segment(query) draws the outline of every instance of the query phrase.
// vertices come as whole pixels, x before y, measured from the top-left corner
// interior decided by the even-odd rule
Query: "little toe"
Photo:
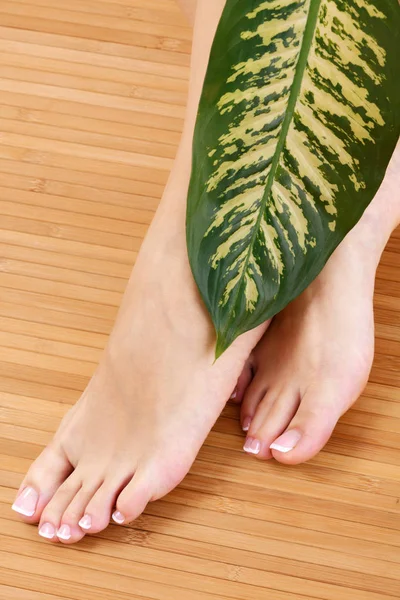
[[[229,400],[239,405],[242,401],[246,391],[253,377],[253,372],[250,360],[248,360],[245,365],[241,374],[238,380],[235,388]]]
[[[285,431],[271,443],[270,448],[275,459],[282,463],[289,464],[298,464],[313,458],[325,445],[329,439],[339,418],[351,404],[350,401],[344,408],[343,401],[338,402],[338,396],[330,389],[321,387],[320,389],[310,390],[305,394],[295,415],[288,425]]]
[[[53,497],[46,506],[43,511],[41,516],[38,530],[39,535],[54,542],[61,538],[65,541],[69,538],[65,528],[60,536],[59,530],[61,526],[61,518],[69,504],[82,486],[82,481],[75,470],[64,482],[55,493]]]
[[[245,451],[261,459],[268,459],[272,457],[270,446],[274,439],[284,431],[294,415],[299,404],[299,396],[297,392],[293,390],[284,390],[278,393],[271,389],[265,396],[258,406],[255,414],[250,426],[244,446]]]
[[[70,474],[73,469],[61,448],[54,444],[48,446],[33,463],[30,468],[20,487],[13,505],[12,509],[19,514],[24,521],[30,523],[38,523],[44,509],[59,488]]]
[[[73,498],[63,514],[61,518],[60,525],[57,531],[57,538],[64,543],[70,544],[78,541],[83,538],[85,534],[90,527],[87,527],[89,519],[85,518],[86,527],[82,527],[81,522],[85,516],[86,508],[102,484],[101,480],[91,482],[91,481],[84,478],[84,482],[82,486]]]
[[[122,491],[119,496],[116,503],[116,509],[113,513],[112,516],[113,521],[118,524],[126,524],[131,522],[137,518],[144,510],[151,499],[151,495],[148,484],[145,477],[136,474],[128,484]]]

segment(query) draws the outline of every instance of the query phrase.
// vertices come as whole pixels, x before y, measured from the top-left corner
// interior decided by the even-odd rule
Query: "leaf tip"
[[[215,353],[215,360],[214,362],[225,352],[232,342],[227,340],[226,336],[222,335],[218,332],[217,337]]]

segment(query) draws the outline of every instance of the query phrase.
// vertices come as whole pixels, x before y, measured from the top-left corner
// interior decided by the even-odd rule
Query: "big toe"
[[[34,462],[30,468],[20,487],[13,505],[12,509],[20,515],[23,520],[29,523],[37,523],[40,519],[42,513],[44,509],[59,488],[70,474],[73,469],[61,447],[53,443],[48,446]]]
[[[303,397],[296,413],[285,430],[270,446],[271,451],[275,459],[282,463],[289,464],[298,464],[313,458],[325,445],[329,439],[340,417],[351,405],[356,398],[346,397],[339,393],[339,389],[336,385],[331,389],[327,386],[322,386],[317,389],[310,389]]]

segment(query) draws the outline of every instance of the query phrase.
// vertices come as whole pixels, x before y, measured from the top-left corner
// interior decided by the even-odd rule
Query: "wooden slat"
[[[400,447],[400,229],[393,234],[379,266],[375,297],[376,355],[370,381],[354,408],[344,415],[323,452],[309,463],[291,469],[272,461],[261,463],[244,456],[238,406],[227,405],[183,483],[164,499],[150,505],[137,521],[127,528],[110,527],[95,538],[87,537],[74,548],[49,545],[38,537],[36,528],[25,525],[8,509],[25,471],[51,438],[60,421],[87,385],[110,333],[127,280],[166,183],[182,130],[188,84],[192,33],[174,0],[70,0],[66,5],[49,0],[1,0],[0,11],[0,600],[250,600],[390,600],[400,597],[400,514],[399,507]]]

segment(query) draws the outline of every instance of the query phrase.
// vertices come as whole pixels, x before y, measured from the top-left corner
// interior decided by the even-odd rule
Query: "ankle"
[[[349,233],[346,239],[348,249],[352,248],[358,254],[361,252],[369,261],[375,269],[377,268],[382,254],[389,239],[393,231],[396,227],[393,216],[382,210],[382,206],[377,207],[371,204],[366,210],[360,220],[353,229]]]

